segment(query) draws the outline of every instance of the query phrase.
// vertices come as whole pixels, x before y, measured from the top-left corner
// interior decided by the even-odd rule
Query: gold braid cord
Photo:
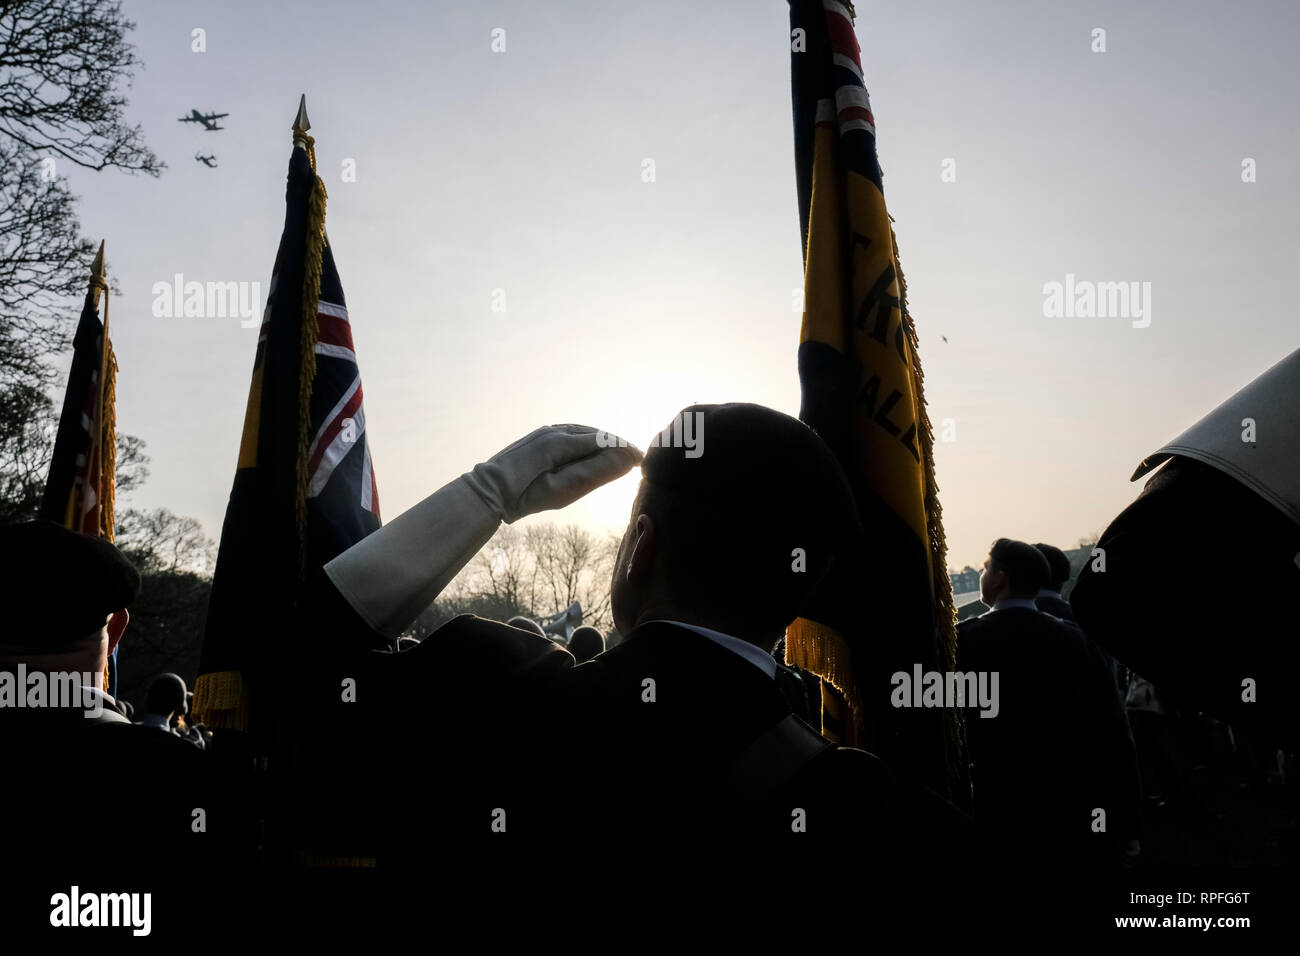
[[[304,576],[306,563],[307,521],[308,452],[310,444],[310,405],[316,368],[315,351],[319,333],[318,322],[319,297],[322,276],[327,194],[322,180],[317,175],[309,197],[301,315],[300,359],[298,409],[298,435],[296,513],[299,553],[299,577]],[[317,168],[313,137],[300,133],[306,142],[306,149],[313,173]]]
[[[111,342],[105,338],[105,345],[108,355],[105,363],[105,376],[101,417],[100,512],[100,534],[110,542],[114,540],[115,521],[114,516],[116,451],[115,389],[118,366]]]
[[[924,396],[922,368],[918,357],[911,365],[920,422],[921,451],[925,470],[925,508],[939,648],[945,670],[955,670],[956,654],[956,615],[952,597],[951,582],[946,570],[946,542],[933,459],[933,430]],[[901,264],[896,237],[891,224],[891,240],[899,285],[902,318],[912,355],[918,356],[918,339],[907,301],[907,287]],[[960,756],[960,729],[956,712],[949,707],[945,729],[945,748],[950,780],[954,782]]]

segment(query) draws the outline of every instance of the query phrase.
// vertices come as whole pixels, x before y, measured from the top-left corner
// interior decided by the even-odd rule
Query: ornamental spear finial
[[[306,134],[310,127],[305,101],[305,94],[302,94],[297,114],[292,127],[292,131],[294,135],[293,143],[295,147],[306,148],[307,144]]]

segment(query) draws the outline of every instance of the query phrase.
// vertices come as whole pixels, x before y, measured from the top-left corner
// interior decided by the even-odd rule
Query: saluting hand
[[[599,487],[624,475],[643,459],[642,452],[616,436],[585,425],[564,424],[541,427],[515,442],[465,475],[465,480],[505,522],[511,523],[526,515],[565,507]]]
[[[490,539],[502,521],[513,522],[528,514],[565,507],[596,488],[623,475],[642,460],[642,452],[617,437],[588,426],[568,424],[541,427],[499,452],[357,543],[325,565],[324,570],[342,596],[373,630],[391,639],[401,633]]]

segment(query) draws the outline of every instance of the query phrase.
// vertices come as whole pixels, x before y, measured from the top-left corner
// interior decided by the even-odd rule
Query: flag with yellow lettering
[[[942,708],[893,707],[894,674],[952,669],[955,629],[932,453],[932,436],[924,399],[917,343],[877,156],[876,123],[865,84],[851,6],[832,0],[791,0],[792,87],[797,181],[805,268],[804,308],[798,357],[802,394],[801,417],[835,449],[854,487],[865,533],[859,555],[840,566],[820,603],[818,621],[797,620],[787,633],[787,662],[818,673],[843,696],[862,735],[857,739],[899,769],[943,792],[950,792],[960,760],[957,715]]]

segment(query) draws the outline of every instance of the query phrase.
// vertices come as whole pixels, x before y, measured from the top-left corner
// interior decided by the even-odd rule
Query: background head
[[[187,690],[184,680],[174,673],[165,673],[155,677],[148,690],[144,712],[168,718],[184,713],[186,708]]]
[[[510,626],[528,631],[542,637],[547,637],[543,628],[535,620],[522,616],[514,616],[505,622]]]
[[[1033,546],[1042,554],[1049,564],[1049,577],[1046,586],[1052,590],[1059,592],[1071,576],[1071,571],[1069,559],[1062,550],[1051,545],[1043,543],[1038,543]]]
[[[1002,538],[993,543],[980,576],[980,591],[983,602],[991,607],[1000,599],[1009,598],[1033,599],[1046,584],[1050,575],[1047,559],[1033,546],[1024,542]]]
[[[572,634],[567,649],[573,654],[578,663],[582,663],[605,651],[605,638],[599,630],[586,624],[575,629]]]
[[[126,607],[133,602],[140,588],[140,574],[115,546],[104,540],[77,533],[52,522],[40,520],[0,528],[0,593],[6,595],[4,620],[0,625],[0,668],[8,669],[21,662],[31,669],[102,674],[130,619]]]
[[[614,622],[623,635],[644,621],[667,618],[708,627],[746,639],[768,650],[806,606],[835,559],[861,534],[850,486],[834,455],[816,433],[796,419],[756,404],[694,405],[683,410],[651,444],[642,463],[642,479],[615,564],[611,587]]]

